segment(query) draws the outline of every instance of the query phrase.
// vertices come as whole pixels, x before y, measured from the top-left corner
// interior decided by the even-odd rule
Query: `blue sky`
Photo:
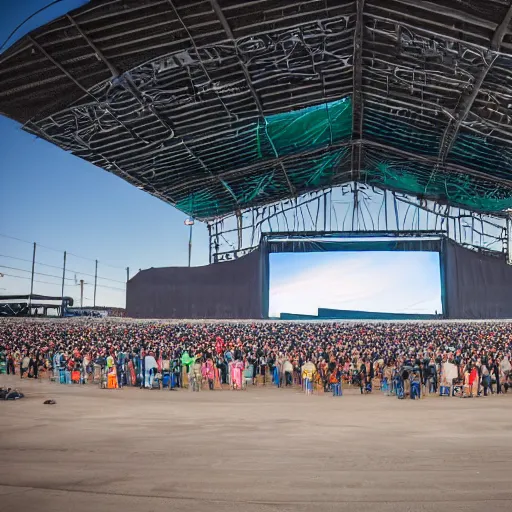
[[[269,308],[270,316],[277,316],[282,312],[302,314],[316,314],[319,307],[341,309],[386,312],[427,313],[441,312],[441,288],[439,262],[439,254],[428,252],[327,252],[321,253],[283,253],[270,255],[270,287]]]
[[[13,44],[24,35],[44,24],[60,16],[87,3],[90,0],[21,0],[0,0],[1,14],[1,24],[0,45],[4,50]]]
[[[30,241],[34,241],[51,248],[68,251],[78,256],[100,260],[100,275],[123,280],[125,272],[105,267],[102,263],[124,268],[129,265],[132,274],[140,268],[186,265],[188,256],[188,229],[183,225],[186,215],[115,176],[22,131],[18,124],[2,117],[0,121],[0,152],[2,159],[0,170],[0,233]],[[207,232],[204,226],[197,224],[194,228],[192,265],[208,264]],[[31,259],[32,246],[0,236],[0,254]],[[7,288],[0,293],[27,291],[27,282],[5,277],[0,287]],[[62,253],[40,249],[36,259],[44,263],[61,265]],[[30,269],[30,263],[0,257],[0,265]],[[117,293],[116,298],[105,293],[103,301],[111,305],[124,303],[122,294]],[[94,269],[94,261],[79,260],[81,265],[78,269],[91,273]],[[40,285],[34,290],[38,293],[50,293],[46,286]],[[25,273],[9,272],[20,276]]]
[[[132,276],[139,268],[186,265],[188,256],[188,229],[183,224],[186,216],[172,207],[128,184],[119,178],[21,130],[20,125],[0,115],[0,233],[27,240],[94,260],[100,259],[99,274],[107,278],[124,281],[126,272],[122,268],[130,266]],[[0,0],[0,39],[2,43],[14,27],[31,13],[49,2],[48,0]],[[30,260],[32,256],[32,246],[0,235],[0,265],[30,270],[31,263],[4,257],[7,255]],[[194,229],[193,265],[208,264],[208,243],[206,226],[197,223]],[[6,277],[0,279],[0,293],[29,293],[29,280]],[[76,278],[92,282],[89,276],[81,276],[80,272],[94,274],[94,261],[69,256],[68,268],[79,271]],[[124,305],[124,292],[102,288],[98,290],[97,304]],[[57,284],[51,285],[36,282],[34,293],[60,293],[59,279],[38,275],[38,280]],[[57,266],[62,265],[62,253],[41,248],[37,252],[37,261]],[[64,292],[77,296],[73,272],[68,275],[70,286]],[[59,270],[41,266],[35,270],[49,275],[60,274]],[[0,272],[24,276],[30,274],[0,267]],[[86,304],[92,304],[92,284],[86,287]],[[123,286],[112,281],[104,281],[104,285]],[[116,270],[105,264],[121,267]]]

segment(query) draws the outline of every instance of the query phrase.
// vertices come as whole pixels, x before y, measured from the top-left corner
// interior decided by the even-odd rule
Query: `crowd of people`
[[[343,382],[358,385],[362,393],[370,392],[377,379],[383,389],[392,392],[395,376],[405,376],[406,383],[422,386],[423,391],[437,393],[446,379],[442,368],[450,366],[450,385],[460,382],[472,396],[506,392],[511,385],[512,323],[504,322],[330,323],[254,322],[236,323],[220,322],[176,323],[152,321],[73,319],[1,319],[0,324],[0,372],[18,375],[22,378],[39,378],[41,374],[60,375],[60,381],[92,382],[100,371],[106,388],[130,385],[152,388],[158,386],[214,389],[225,384],[241,389],[246,383],[269,380],[279,387],[301,384],[305,378],[326,391]]]

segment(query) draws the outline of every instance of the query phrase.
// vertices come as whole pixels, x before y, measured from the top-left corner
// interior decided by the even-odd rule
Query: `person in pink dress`
[[[233,389],[242,389],[242,385],[244,365],[242,361],[237,360],[232,364],[231,371],[231,377],[232,385]]]
[[[214,390],[214,380],[215,374],[213,360],[210,358],[203,363],[202,368],[202,373],[203,379],[207,381],[210,390]]]

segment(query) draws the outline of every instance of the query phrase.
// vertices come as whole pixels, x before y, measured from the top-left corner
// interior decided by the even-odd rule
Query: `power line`
[[[30,277],[13,275],[8,273],[2,272],[3,275],[14,278],[30,280],[32,278]],[[98,283],[97,288],[104,288],[119,291],[125,292],[127,290],[120,288],[112,287],[104,285],[99,285]],[[34,283],[46,284],[50,285],[59,286],[62,284],[60,283],[55,283],[43,281],[38,280],[34,279]],[[81,286],[78,283],[74,285],[68,285],[68,289],[71,286]],[[84,283],[84,286],[94,286],[88,283]],[[16,270],[20,270],[25,271],[22,269],[13,269]],[[29,270],[24,272],[30,272]]]
[[[26,262],[31,263],[32,263],[32,260],[24,258],[13,256],[0,254],[0,257],[8,258]],[[42,263],[38,261],[35,261],[36,264],[53,268],[58,269],[62,269],[62,266],[58,266]]]
[[[113,287],[105,285],[97,284],[96,286],[99,288],[105,288],[109,289],[122,291],[125,292],[126,290],[122,288]],[[88,283],[84,282],[83,285],[84,287],[87,286],[93,287],[95,285],[92,283]],[[68,287],[71,286],[81,286],[81,283],[76,282],[72,285],[67,285]]]
[[[15,237],[1,233],[0,232],[0,236],[11,239],[15,240],[31,245],[35,242],[32,242]],[[73,256],[80,259],[91,261],[95,262],[96,260],[92,258],[77,255],[71,252],[67,252],[68,256]],[[44,248],[48,250],[54,251],[59,253],[63,253],[65,251],[58,249],[52,248],[36,242],[38,247]],[[126,268],[112,265],[102,262],[101,263],[105,266],[121,270],[126,270]]]
[[[35,242],[32,242],[22,239],[8,235],[7,235],[0,233],[0,236],[11,239],[15,240],[31,245]],[[64,251],[43,245],[43,244],[36,242],[38,247],[60,253],[64,252]]]
[[[25,240],[15,237],[9,235],[1,234],[0,232],[0,236],[11,239],[19,241],[24,243],[31,244],[33,243]]]
[[[6,268],[12,270],[23,271],[21,272],[31,273],[31,270],[21,269],[22,268],[13,267],[2,265],[0,265],[1,268]],[[34,275],[39,275],[47,277],[52,277],[61,280],[63,276],[58,276],[34,271]],[[70,281],[74,281],[74,279],[72,278],[63,278],[66,280]]]
[[[126,290],[122,288],[112,287],[110,286],[97,284],[96,286],[99,288],[104,288],[108,289],[117,290],[125,292]],[[95,286],[91,283],[85,283],[84,281],[83,285],[92,287]],[[80,283],[76,283],[72,285],[67,285],[68,287],[71,286],[81,286],[81,284]]]
[[[26,262],[32,263],[32,260],[24,258],[0,254],[0,257],[8,258]],[[95,275],[80,271],[66,268],[66,272],[70,272],[91,277],[95,277]],[[51,265],[37,261],[34,262],[38,265],[44,266],[57,269],[62,271],[62,266]],[[125,284],[125,281],[121,281],[109,278],[98,276],[96,278],[100,279],[118,283]],[[106,264],[101,264],[104,265]]]
[[[97,284],[96,286],[99,288],[105,288],[109,289],[122,291],[125,292],[126,290],[122,288],[112,287],[110,286]],[[83,283],[84,287],[87,286],[93,287],[94,286],[93,283],[85,283],[86,282]],[[73,285],[68,285],[68,287],[71,286],[81,286],[81,284],[80,283],[76,283]]]
[[[31,273],[31,270],[22,269],[20,268],[3,265],[0,265],[0,268],[6,268],[12,270],[20,271],[24,272]],[[57,276],[55,275],[38,272],[34,272],[35,275],[39,275],[47,277],[51,277],[59,279],[62,279],[62,276]],[[65,280],[69,280],[73,281],[75,279],[69,278],[64,278]]]
[[[67,252],[68,257],[69,256],[73,256],[77,258],[89,261],[95,262],[96,260],[91,258],[80,256],[70,252]],[[126,270],[126,268],[124,267],[120,267],[108,264],[102,261],[101,264],[108,267],[121,270]],[[97,261],[100,262],[100,260]]]
[[[6,273],[3,273],[4,276],[6,276],[14,278],[30,280],[32,278],[23,276],[18,276]],[[52,285],[60,286],[60,283],[53,283],[44,281],[34,280],[35,283],[45,284]]]
[[[126,292],[126,290],[121,288],[114,287],[103,285],[96,285],[99,287],[105,288],[109,289],[114,290],[125,292]]]
[[[52,277],[60,280],[63,279],[62,276],[55,276],[55,275],[38,272],[34,272],[34,275],[39,275],[47,277]],[[0,265],[0,268],[6,268],[12,270],[20,271],[28,273],[32,271],[24,269],[2,265]],[[116,290],[125,291],[124,289],[105,285],[97,284],[97,287],[112,289]],[[75,278],[68,278],[64,277],[64,280],[71,281],[75,281]],[[58,283],[50,283],[53,284],[60,284]],[[75,285],[79,285],[76,282]],[[22,276],[17,276],[20,277]],[[26,278],[29,279],[31,278]]]
[[[21,23],[16,26],[4,41],[0,47],[0,51],[3,50],[3,49],[15,33],[27,22],[32,18],[50,7],[62,1],[63,0],[55,0],[45,6],[34,12],[29,16],[24,19]]]

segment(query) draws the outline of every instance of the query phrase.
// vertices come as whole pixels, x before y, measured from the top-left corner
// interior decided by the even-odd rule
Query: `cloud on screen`
[[[441,312],[439,266],[437,253],[393,252],[342,252],[338,253],[313,253],[277,254],[271,256],[270,297],[270,316],[277,316],[282,312],[302,314],[316,314],[319,307],[339,309],[392,312],[428,313]]]

